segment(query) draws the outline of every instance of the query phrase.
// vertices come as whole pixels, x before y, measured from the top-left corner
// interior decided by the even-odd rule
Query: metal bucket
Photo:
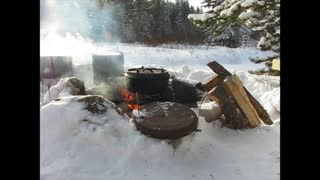
[[[60,78],[58,77],[64,76],[68,77],[73,75],[72,64],[72,57],[68,56],[41,56],[40,59],[40,77],[43,79],[49,79]]]

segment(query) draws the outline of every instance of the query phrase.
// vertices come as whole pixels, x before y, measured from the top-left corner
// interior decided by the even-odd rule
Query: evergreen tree
[[[105,19],[116,21],[118,25],[109,25],[106,27],[102,27],[108,30],[113,29],[112,33],[118,35],[122,42],[139,42],[156,44],[170,42],[201,42],[203,39],[203,33],[196,28],[186,16],[190,13],[195,13],[194,8],[190,7],[186,0],[177,0],[177,4],[166,0],[95,0],[101,9],[112,9],[112,15],[105,15]],[[96,37],[96,39],[101,39],[100,37]],[[197,11],[201,12],[201,8]]]
[[[272,0],[274,1],[266,0],[225,0],[219,5],[214,7],[212,11],[204,15],[198,16],[189,16],[192,21],[199,26],[206,27],[206,31],[216,37],[223,33],[229,25],[233,23],[241,25],[246,25],[251,29],[260,33],[261,37],[258,46],[261,50],[271,50],[275,52],[274,56],[262,59],[258,58],[252,59],[250,60],[256,63],[260,63],[265,62],[266,68],[258,71],[255,73],[263,73],[267,72],[273,75],[279,75],[279,72],[271,70],[271,61],[275,58],[279,58],[280,54],[280,0]]]
[[[146,42],[150,39],[152,38],[151,28],[151,24],[153,20],[151,15],[148,12],[149,7],[148,6],[147,0],[135,0],[133,3],[133,27],[136,33],[137,40],[141,42]]]
[[[162,38],[166,37],[166,40],[171,38],[169,37],[171,37],[173,33],[172,22],[170,17],[170,13],[173,12],[173,8],[172,4],[168,3],[164,3],[164,5],[162,7],[161,12],[161,16],[163,16],[163,21],[162,25],[163,29],[163,33],[164,37]]]
[[[130,42],[128,43],[136,42],[136,34],[133,25],[134,18],[133,7],[133,0],[127,0],[124,2],[117,2],[115,8],[114,12],[116,12],[116,19],[119,24],[120,24],[119,27],[120,38],[122,42]]]
[[[224,0],[203,0],[203,2],[201,3],[203,6],[204,7],[209,7],[210,8],[215,7],[221,4]]]

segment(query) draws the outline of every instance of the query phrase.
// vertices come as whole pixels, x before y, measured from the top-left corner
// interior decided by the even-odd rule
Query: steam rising
[[[106,53],[113,49],[105,49],[98,45],[98,43],[104,43],[117,42],[117,25],[113,18],[113,10],[112,6],[100,7],[99,6],[96,0],[40,0],[40,24],[41,22],[40,31],[40,55],[43,56],[58,55],[81,56],[85,56],[94,53]]]

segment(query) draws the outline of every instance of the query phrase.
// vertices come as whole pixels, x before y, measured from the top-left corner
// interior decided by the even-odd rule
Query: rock
[[[108,108],[107,109],[106,103],[110,103],[114,108],[116,106],[111,102],[103,98],[102,96],[88,95],[89,96],[84,96],[78,99],[79,102],[84,102],[85,104],[85,109],[89,111],[94,114],[101,114],[106,112]]]
[[[84,82],[79,79],[74,77],[70,77],[68,80],[68,82],[71,82],[67,84],[68,85],[66,86],[71,88],[70,93],[72,95],[86,95],[85,86],[84,87]]]

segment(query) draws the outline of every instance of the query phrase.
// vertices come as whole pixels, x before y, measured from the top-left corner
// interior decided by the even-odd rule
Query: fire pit
[[[121,93],[122,101],[115,102],[113,97],[114,102],[121,108],[123,113],[126,113],[129,117],[133,118],[137,129],[144,134],[154,138],[165,139],[173,139],[185,136],[196,130],[198,125],[198,117],[189,107],[197,107],[197,101],[201,101],[201,97],[197,93],[195,85],[187,83],[170,76],[170,74],[165,69],[155,68],[146,68],[142,66],[141,68],[132,68],[127,70],[123,75],[123,77],[117,80],[113,78],[114,82],[108,82],[108,86],[101,86],[94,89],[87,90],[90,94],[102,95],[110,100],[118,91],[120,95]]]
[[[128,69],[125,73],[120,88],[121,93],[123,101],[127,103],[128,110],[136,110],[140,108],[140,106],[150,103],[155,102],[178,102],[182,104],[186,105],[190,107],[197,107],[197,101],[201,100],[203,93],[196,90],[195,85],[187,83],[170,76],[167,70],[158,68],[146,68],[142,66],[141,68],[136,68]]]

